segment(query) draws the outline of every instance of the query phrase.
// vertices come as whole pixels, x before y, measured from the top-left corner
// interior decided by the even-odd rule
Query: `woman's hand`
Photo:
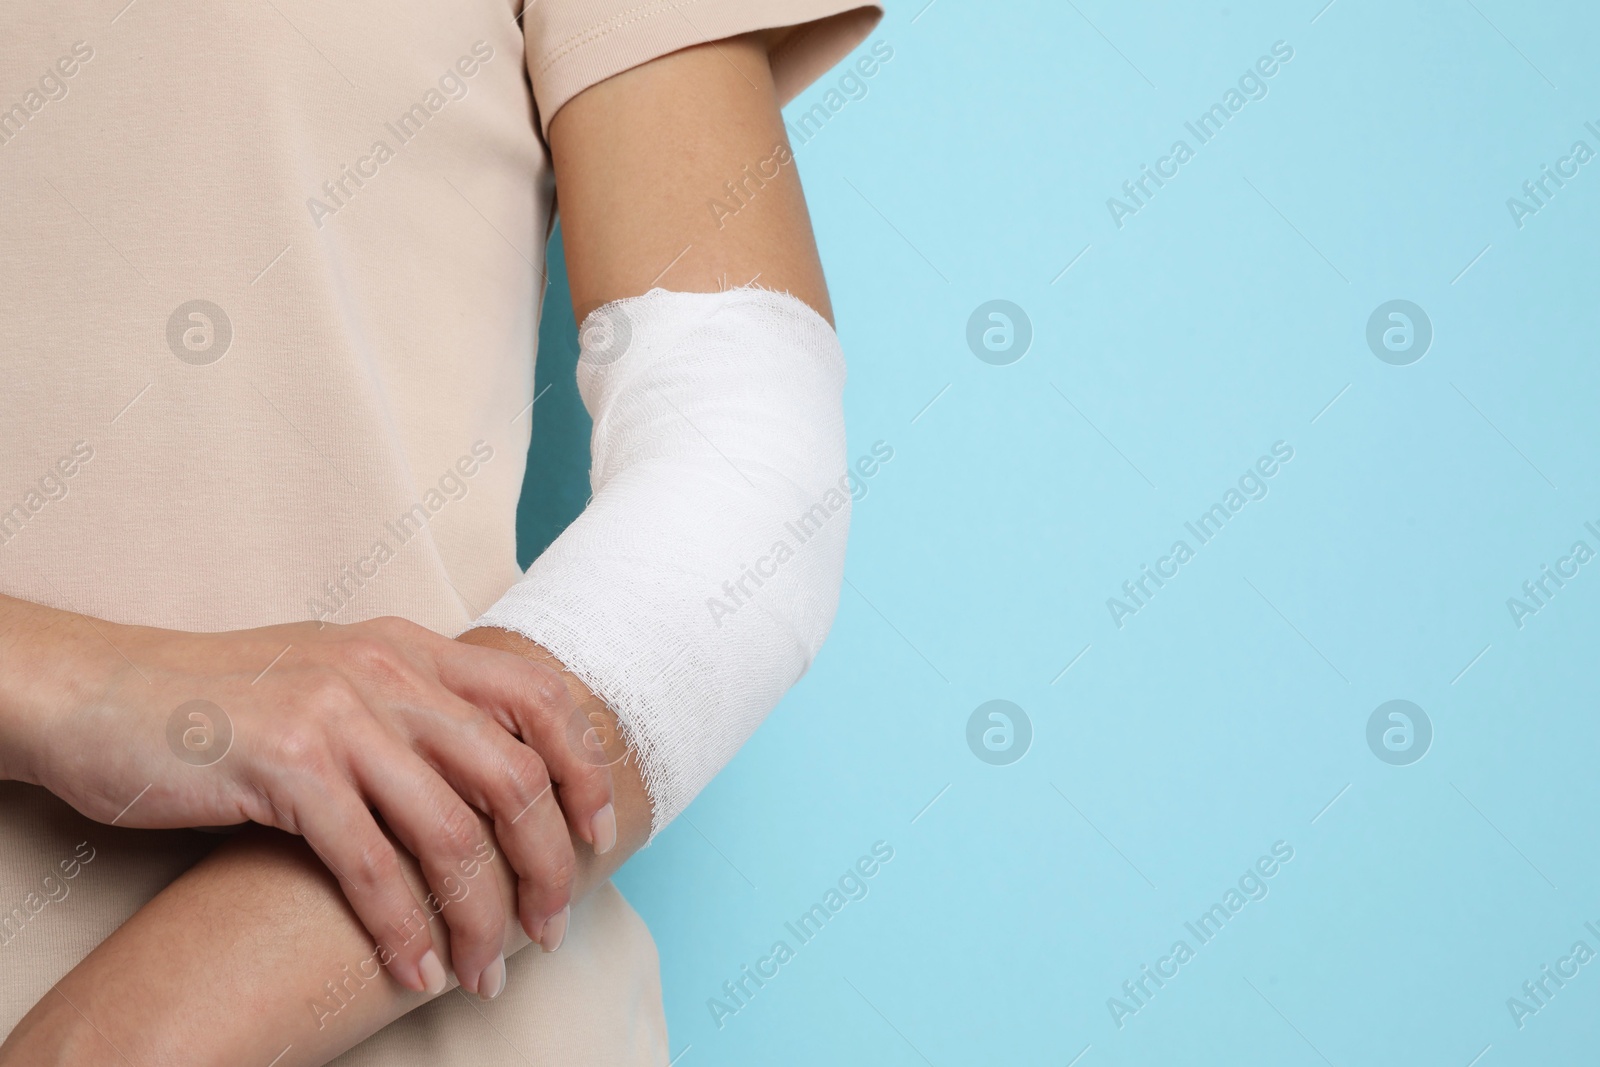
[[[0,668],[0,698],[7,702],[2,765],[8,775],[42,785],[90,818],[125,826],[160,828],[231,825],[251,820],[302,835],[330,869],[397,980],[414,990],[438,992],[446,978],[428,926],[435,913],[448,924],[453,968],[467,990],[493,996],[502,982],[506,907],[493,877],[477,877],[498,844],[519,877],[517,913],[528,936],[552,949],[563,931],[576,862],[570,832],[603,854],[616,842],[610,770],[582,748],[583,723],[558,673],[509,653],[453,641],[400,619],[381,619],[345,626],[306,623],[219,634],[197,634],[114,625],[27,605],[26,630],[7,624],[0,610],[0,649],[14,665]],[[419,861],[434,895],[420,906],[403,880],[396,853],[370,808]],[[492,817],[496,842],[486,841],[472,807]],[[19,670],[30,675],[23,700],[11,683]]]

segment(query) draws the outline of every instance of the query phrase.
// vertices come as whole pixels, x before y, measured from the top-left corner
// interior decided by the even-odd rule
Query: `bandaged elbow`
[[[653,803],[652,835],[672,820],[731,758],[817,655],[835,614],[842,576],[851,501],[841,400],[845,370],[836,335],[823,318],[795,298],[761,289],[708,294],[653,292],[602,307],[588,317],[580,333],[579,388],[593,421],[590,504],[478,624],[516,631],[545,646],[616,713]]]

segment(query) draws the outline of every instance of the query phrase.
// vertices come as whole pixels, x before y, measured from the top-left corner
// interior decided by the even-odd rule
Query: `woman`
[[[0,462],[0,779],[0,1063],[665,1064],[667,1047],[653,942],[607,877],[711,777],[814,655],[836,605],[845,520],[809,527],[804,516],[845,511],[839,360],[823,278],[778,107],[862,39],[880,13],[847,0],[731,0],[425,4],[122,5],[87,16],[17,12],[0,49],[0,69],[31,79],[1,91],[0,164],[12,207],[1,222],[8,444]],[[595,420],[593,501],[524,577],[515,564],[514,517],[535,401],[530,363],[556,186],[583,349],[579,380]],[[186,829],[260,824],[222,838]]]

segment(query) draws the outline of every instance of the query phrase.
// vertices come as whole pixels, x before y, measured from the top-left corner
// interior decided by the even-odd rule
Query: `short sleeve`
[[[881,5],[853,0],[538,0],[525,6],[524,25],[526,59],[543,130],[547,135],[550,120],[565,103],[586,88],[626,70],[687,47],[755,31],[779,29],[786,31],[773,36],[770,55],[780,102],[787,103],[861,42],[882,17]]]

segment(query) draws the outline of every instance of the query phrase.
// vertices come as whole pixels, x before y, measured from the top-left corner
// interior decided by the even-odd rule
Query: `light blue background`
[[[1600,962],[1590,963],[1519,1030],[1505,1003],[1600,921],[1595,651],[1600,562],[1590,564],[1519,630],[1505,603],[1580,538],[1600,550],[1595,418],[1600,160],[1589,164],[1519,230],[1505,203],[1600,121],[1596,9],[1487,0],[1395,5],[1368,0],[1170,5],[912,0],[871,35],[895,55],[797,154],[852,371],[846,399],[853,457],[883,439],[895,451],[856,506],[845,590],[831,639],[816,665],[729,769],[618,881],[659,941],[674,1056],[679,1064],[1395,1064],[1455,1067],[1592,1062],[1600,1033]],[[583,506],[586,426],[570,378],[575,343],[559,277],[545,318],[531,500],[521,528],[531,555]],[[1121,630],[1105,602],[1160,555],[1278,440],[1295,458]],[[1106,1002],[1170,947],[1277,840],[1295,857],[1120,1030]],[[1009,367],[981,363],[965,344],[968,314],[993,297],[1021,304],[1035,329],[1031,351]],[[1394,297],[1419,303],[1436,332],[1425,358],[1403,368],[1379,361],[1364,341],[1368,314]],[[1011,766],[985,765],[966,747],[967,716],[993,697],[1016,701],[1033,722],[1032,748]],[[1436,735],[1420,763],[1391,767],[1367,749],[1367,717],[1395,697],[1425,708]],[[784,930],[880,839],[895,856],[809,945]],[[1295,57],[1204,147],[1185,128],[1279,40]],[[1119,230],[1105,202],[1181,136],[1197,155]],[[706,1003],[782,937],[797,955],[720,1029]],[[823,99],[838,70],[791,105],[791,117]]]

